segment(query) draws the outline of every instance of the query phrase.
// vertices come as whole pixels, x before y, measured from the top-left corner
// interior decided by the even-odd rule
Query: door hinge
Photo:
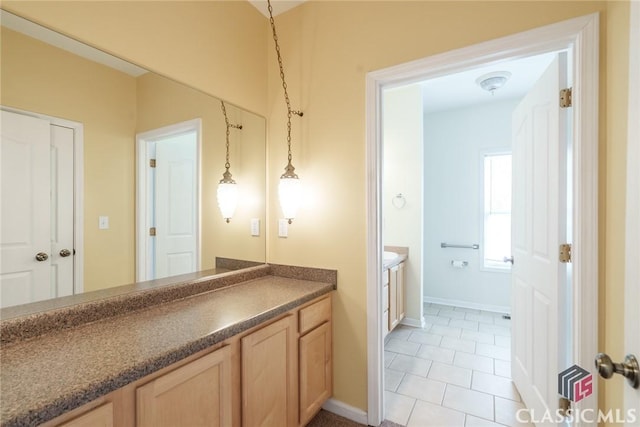
[[[567,108],[572,106],[572,88],[565,88],[567,89],[562,89],[560,92],[560,107],[563,108]]]
[[[156,166],[156,159],[151,159],[149,160],[150,166],[151,168],[155,168]]]
[[[572,409],[571,406],[571,401],[568,399],[564,397],[560,397],[559,399],[559,403],[558,410],[561,416],[565,417],[569,417],[571,414]]]
[[[571,255],[572,246],[571,244],[565,243],[566,244],[561,244],[559,250],[559,258],[560,262],[565,263],[570,263],[572,260],[572,253]]]
[[[149,230],[149,235],[152,236],[156,236],[156,227],[151,227]]]

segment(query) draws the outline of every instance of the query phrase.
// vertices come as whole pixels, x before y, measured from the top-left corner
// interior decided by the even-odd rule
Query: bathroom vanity
[[[400,247],[385,247],[383,259],[383,266],[384,270],[382,275],[383,297],[383,318],[385,321],[385,336],[397,326],[405,318],[405,277],[404,275],[408,249]]]
[[[331,295],[337,283],[336,271],[264,265],[239,271],[159,287],[105,299],[2,320],[1,377],[2,406],[1,425],[89,426],[266,425],[303,426],[314,416],[332,392],[332,338]],[[91,317],[94,312],[103,313],[98,320]]]

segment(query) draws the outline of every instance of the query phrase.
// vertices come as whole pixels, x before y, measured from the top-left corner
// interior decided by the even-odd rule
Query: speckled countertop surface
[[[302,280],[271,275],[262,277],[108,318],[70,328],[51,332],[41,336],[3,345],[0,351],[1,424],[5,426],[34,425],[47,421],[221,341],[277,316],[334,289],[335,283]]]

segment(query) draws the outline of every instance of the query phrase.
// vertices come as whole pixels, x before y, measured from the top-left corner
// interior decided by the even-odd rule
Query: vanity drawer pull
[[[300,333],[302,334],[327,321],[330,320],[331,314],[331,299],[329,297],[321,300],[300,310],[299,317]]]

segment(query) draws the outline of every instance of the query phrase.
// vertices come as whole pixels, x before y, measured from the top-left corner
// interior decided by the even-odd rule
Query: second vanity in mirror
[[[238,184],[240,196],[234,217],[227,224],[216,204],[216,187],[225,169],[225,120],[219,99],[169,79],[114,58],[101,59],[106,54],[94,50],[2,10],[2,126],[3,130],[2,231],[2,307],[55,297],[121,286],[139,281],[217,268],[216,259],[238,259],[256,263],[265,263],[265,237],[259,226],[265,223],[265,118],[226,103],[228,119],[243,128],[231,130],[229,152],[233,176]],[[49,140],[39,152],[19,141],[37,128]],[[35,244],[34,230],[47,229]],[[15,261],[17,265],[12,272],[4,268]],[[37,213],[41,225],[37,225],[30,212]],[[50,199],[45,203],[36,200],[40,195]],[[163,252],[172,256],[155,256]]]

